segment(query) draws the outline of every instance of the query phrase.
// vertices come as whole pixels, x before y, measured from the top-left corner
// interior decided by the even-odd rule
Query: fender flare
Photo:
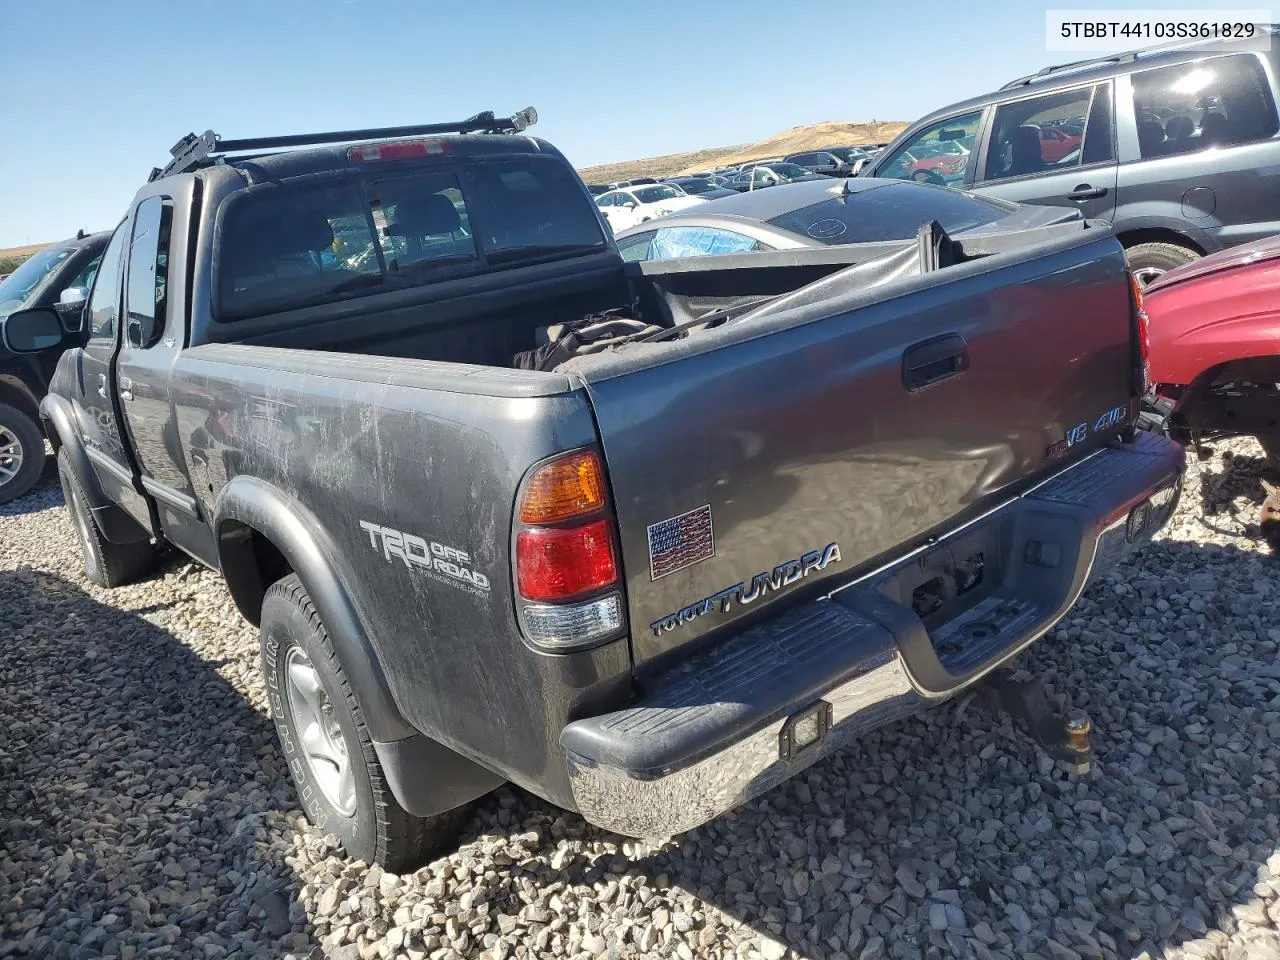
[[[338,551],[315,516],[307,508],[277,488],[258,478],[243,475],[233,478],[220,493],[213,511],[213,529],[217,538],[219,567],[243,615],[256,625],[258,619],[253,609],[246,610],[241,598],[249,597],[259,605],[267,584],[258,582],[256,570],[241,562],[227,562],[227,540],[222,530],[227,521],[235,521],[260,533],[277,548],[300,579],[317,610],[358,698],[371,735],[375,741],[393,741],[420,733],[405,720],[391,695],[382,667],[337,566]]]
[[[150,532],[144,529],[121,507],[107,496],[92,468],[76,425],[75,415],[71,403],[64,398],[53,394],[47,394],[39,405],[40,419],[46,435],[54,445],[56,453],[66,452],[72,470],[78,480],[94,519],[103,536],[110,542],[121,544],[139,542],[150,538]]]
[[[316,608],[360,704],[384,776],[398,803],[411,814],[421,817],[437,815],[484,795],[504,782],[504,778],[443,745],[410,725],[396,705],[379,661],[337,564],[338,550],[313,514],[296,500],[261,479],[241,475],[231,480],[221,492],[213,512],[220,569],[242,613],[253,623],[258,619],[242,606],[242,598],[251,598],[258,604],[265,589],[251,563],[225,563],[223,525],[230,520],[257,531],[279,550],[301,581]]]

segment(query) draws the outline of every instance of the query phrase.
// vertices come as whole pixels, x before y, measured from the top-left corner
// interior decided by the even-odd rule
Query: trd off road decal
[[[478,596],[487,597],[491,589],[489,578],[472,567],[472,559],[466,551],[367,521],[359,521],[361,527],[369,535],[371,546],[389,562],[398,559],[408,568],[420,571],[433,580],[463,589]]]

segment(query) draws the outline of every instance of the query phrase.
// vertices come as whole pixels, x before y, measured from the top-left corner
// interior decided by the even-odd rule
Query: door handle
[[[97,380],[97,391],[100,397],[105,398],[107,397],[106,386],[107,379],[105,374],[99,374]]]
[[[1068,199],[1075,201],[1080,201],[1099,198],[1107,195],[1108,189],[1104,187],[1094,187],[1089,184],[1081,184],[1076,187],[1066,195]]]
[[[903,383],[908,390],[915,391],[961,374],[970,366],[966,342],[960,335],[952,333],[926,340],[907,348],[903,356]]]
[[[118,380],[119,392],[121,399],[126,401],[130,401],[134,398],[132,390],[133,386],[132,379],[125,377],[120,377]]]

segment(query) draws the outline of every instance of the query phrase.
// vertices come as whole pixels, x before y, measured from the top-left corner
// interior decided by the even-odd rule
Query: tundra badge
[[[842,560],[838,543],[833,542],[822,548],[808,552],[797,558],[787,560],[775,566],[771,573],[767,571],[756,574],[748,581],[744,580],[649,624],[655,635],[670,631],[703,615],[718,611],[727,612],[735,602],[744,605],[752,603],[770,591],[778,591],[797,582],[810,574]]]

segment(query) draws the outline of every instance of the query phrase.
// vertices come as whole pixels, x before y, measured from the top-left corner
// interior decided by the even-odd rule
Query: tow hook
[[[1042,683],[1038,679],[1018,680],[1010,669],[1002,668],[992,672],[979,686],[978,701],[994,712],[1005,712],[1051,758],[1064,770],[1079,775],[1087,774],[1091,770],[1092,750],[1090,739],[1091,721],[1085,710],[1073,709],[1062,715],[1051,706]]]

